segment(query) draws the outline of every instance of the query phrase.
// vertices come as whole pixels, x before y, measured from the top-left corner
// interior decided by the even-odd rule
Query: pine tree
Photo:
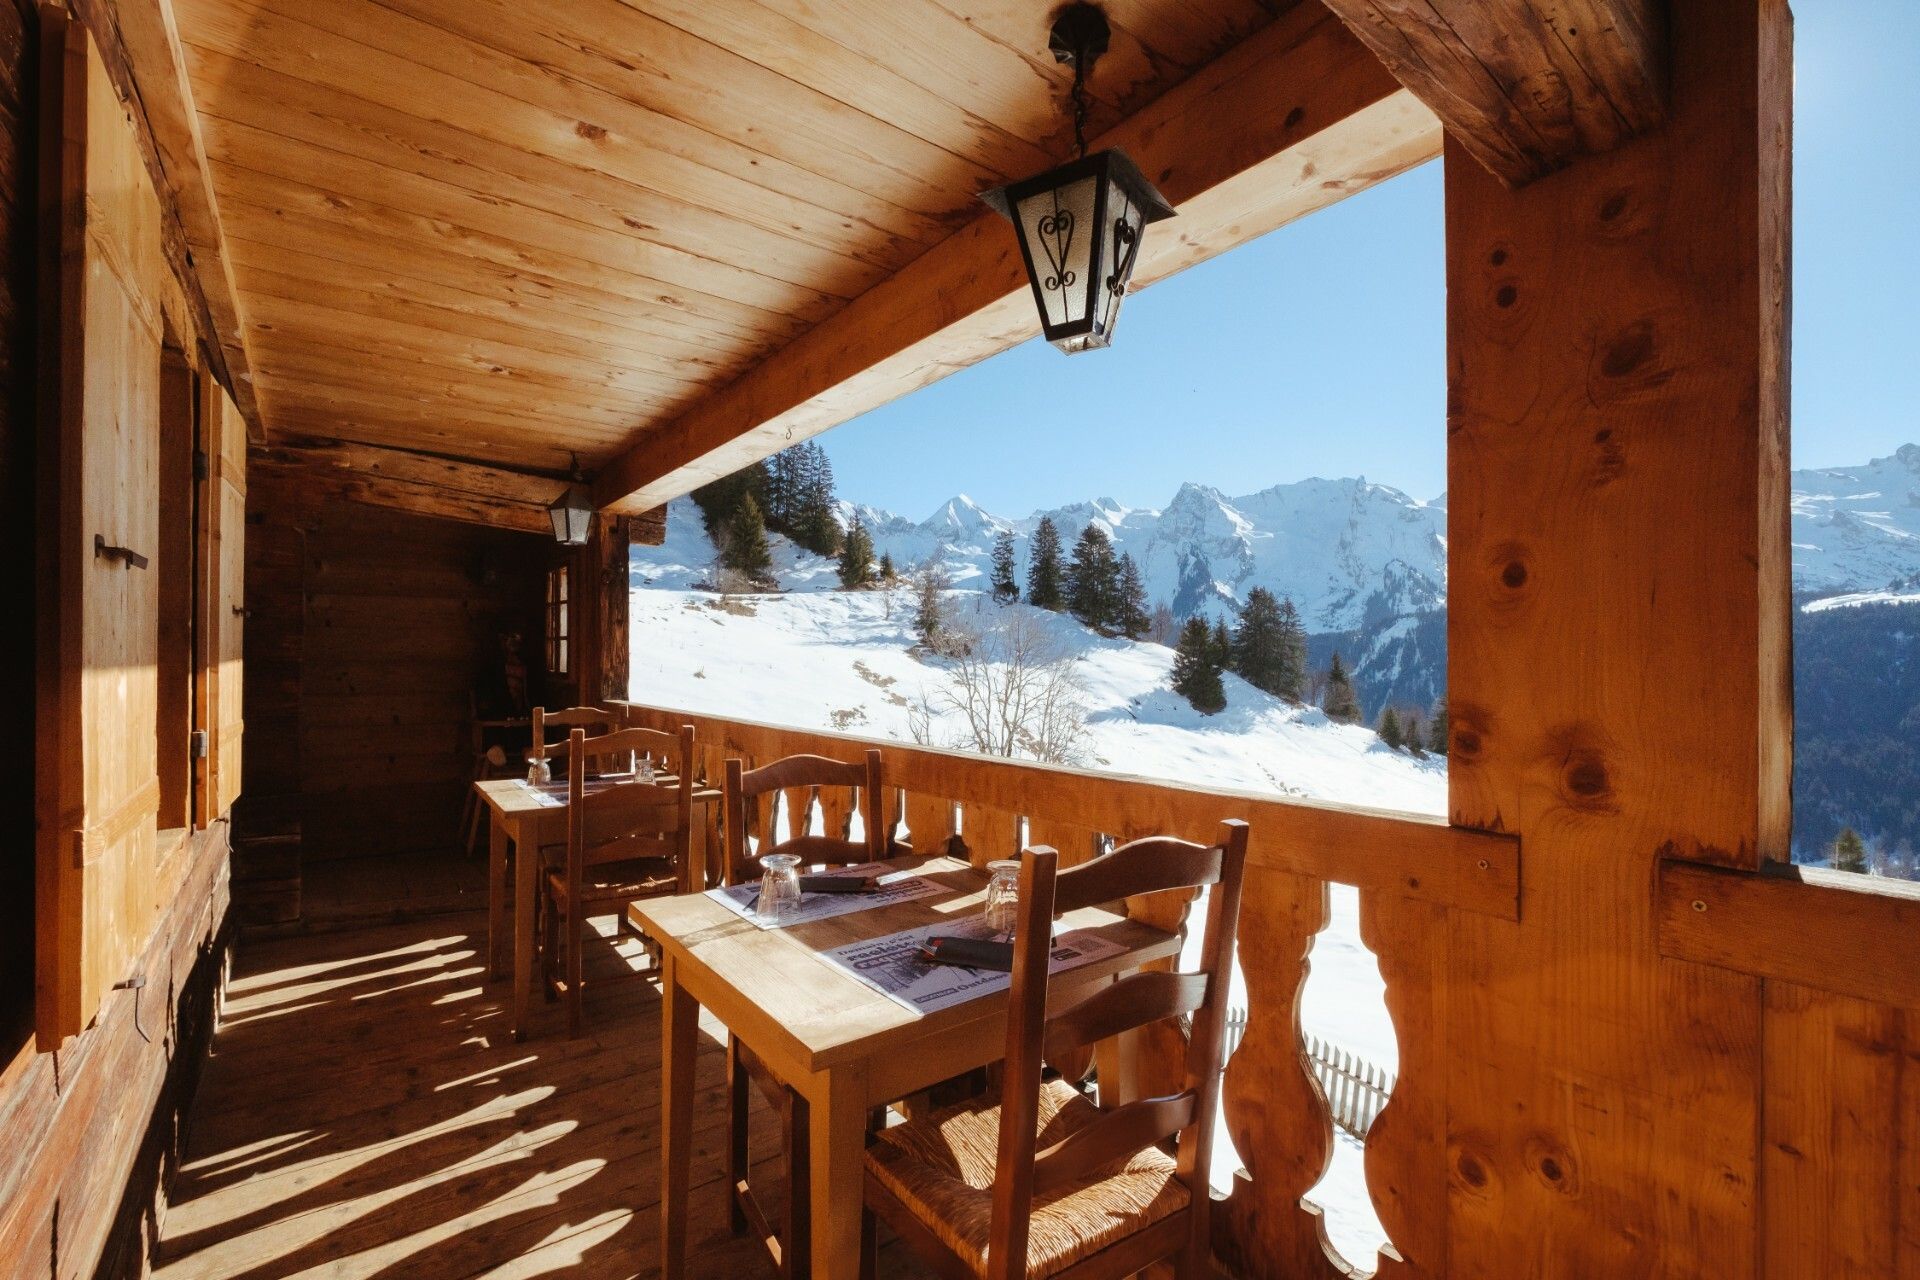
[[[1406,749],[1417,758],[1422,758],[1426,755],[1424,730],[1417,713],[1410,710],[1403,720],[1402,732]]]
[[[1059,531],[1050,517],[1042,517],[1033,534],[1027,584],[1027,601],[1035,606],[1058,612],[1064,605],[1063,576]]]
[[[796,495],[798,490],[802,445],[796,445],[780,451],[767,460],[764,491],[762,498],[765,520],[774,529],[786,530],[791,527]]]
[[[944,594],[951,582],[943,566],[930,560],[917,570],[914,578],[915,600],[914,631],[921,644],[930,649],[937,649],[945,628],[945,603]]]
[[[1217,655],[1215,638],[1204,618],[1197,615],[1188,619],[1180,634],[1171,671],[1171,685],[1174,691],[1187,699],[1196,710],[1209,715],[1224,709],[1226,702]]]
[[[1307,656],[1306,633],[1296,608],[1290,597],[1280,599],[1278,610],[1278,653],[1276,661],[1275,686],[1270,692],[1298,703],[1304,697],[1307,683]]]
[[[722,567],[758,578],[764,578],[772,566],[767,542],[765,527],[758,503],[751,494],[743,494],[726,524],[719,557]]]
[[[1432,713],[1427,732],[1427,746],[1429,751],[1443,756],[1447,754],[1449,747],[1450,729],[1447,699],[1443,696],[1437,702]]]
[[[1405,742],[1402,726],[1396,711],[1390,706],[1383,711],[1379,721],[1377,731],[1380,738],[1390,749],[1399,750]]]
[[[1119,566],[1108,534],[1097,525],[1088,524],[1077,540],[1065,576],[1065,592],[1069,611],[1084,624],[1097,630],[1110,631],[1116,627],[1119,608]]]
[[[1231,638],[1231,669],[1258,689],[1281,696],[1287,673],[1284,668],[1286,638],[1281,609],[1273,594],[1264,587],[1253,587],[1249,593]]]
[[[1868,871],[1867,851],[1859,834],[1850,826],[1845,826],[1834,841],[1830,851],[1830,864],[1834,870],[1863,874]]]
[[[694,490],[691,495],[702,515],[704,525],[709,536],[717,543],[723,538],[729,521],[745,496],[752,495],[760,505],[764,516],[770,479],[768,464],[756,462],[741,470]]]
[[[1016,602],[1019,597],[1019,589],[1015,576],[1015,546],[1013,534],[1008,530],[1002,530],[996,537],[992,553],[991,589],[995,599],[1004,603]]]
[[[889,552],[883,552],[880,558],[878,570],[879,577],[884,581],[891,582],[898,578],[898,572]]]
[[[1326,679],[1326,689],[1323,708],[1328,717],[1334,720],[1350,723],[1360,723],[1363,718],[1359,701],[1339,653],[1334,651]]]
[[[1215,621],[1211,635],[1214,665],[1222,671],[1232,670],[1232,639],[1226,622],[1224,618]]]
[[[863,524],[856,515],[844,539],[838,566],[838,574],[843,587],[853,590],[868,585],[874,578],[872,541]]]
[[[1118,614],[1115,620],[1116,627],[1127,639],[1137,640],[1145,638],[1153,621],[1147,609],[1146,590],[1137,564],[1129,553],[1122,553],[1119,563]]]
[[[831,463],[823,448],[815,442],[809,441],[797,446],[798,460],[786,533],[799,545],[819,555],[835,555],[840,548],[841,534],[835,511],[834,486]]]

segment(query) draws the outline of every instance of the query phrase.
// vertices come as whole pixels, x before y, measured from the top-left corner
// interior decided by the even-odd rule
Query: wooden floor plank
[[[169,1190],[154,1271],[165,1280],[280,1280],[284,1277],[519,1276],[648,1276],[658,1272],[659,996],[636,940],[604,932],[588,946],[587,1034],[568,1040],[561,1006],[535,1002],[533,1036],[516,1044],[505,1029],[506,982],[487,982],[480,959],[485,920],[472,914],[242,944],[215,1044],[194,1104],[186,1157]],[[724,1029],[707,1017],[696,1072],[690,1248],[692,1280],[770,1280],[774,1270],[756,1243],[730,1234],[724,1171]],[[752,1130],[756,1178],[770,1186],[779,1180],[778,1126],[763,1113]],[[914,1260],[892,1245],[882,1255],[883,1275],[923,1275]]]

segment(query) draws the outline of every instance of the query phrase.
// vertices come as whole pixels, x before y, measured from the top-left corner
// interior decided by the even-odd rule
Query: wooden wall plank
[[[1920,1009],[1920,885],[1785,865],[1757,874],[1723,870],[1670,860],[1660,866],[1657,909],[1661,954],[1900,1008]]]

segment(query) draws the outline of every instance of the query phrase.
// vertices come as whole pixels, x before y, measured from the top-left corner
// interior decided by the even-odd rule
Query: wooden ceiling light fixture
[[[1050,49],[1057,61],[1074,69],[1071,93],[1076,159],[1037,176],[984,192],[980,198],[1014,225],[1045,336],[1050,343],[1069,354],[1109,345],[1138,254],[1144,225],[1175,215],[1172,207],[1124,153],[1116,147],[1088,156],[1085,143],[1087,108],[1086,79],[1095,60],[1108,49],[1111,29],[1102,11],[1091,3],[1071,3],[1058,14],[1050,32]]]

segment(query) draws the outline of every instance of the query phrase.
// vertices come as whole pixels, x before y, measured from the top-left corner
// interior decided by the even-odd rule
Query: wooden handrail
[[[887,784],[914,793],[1102,830],[1120,837],[1168,833],[1210,838],[1222,818],[1243,818],[1253,827],[1248,866],[1396,893],[1405,897],[1508,920],[1519,919],[1519,837],[1452,826],[1440,817],[1269,796],[1117,774],[1095,773],[829,732],[807,730],[616,701],[631,723],[655,726],[691,723],[702,745],[761,760],[806,753],[843,757],[851,750],[878,746],[886,752]]]
[[[1896,1007],[1920,1008],[1920,885],[1818,869],[1776,864],[1758,872],[1727,870],[1679,860],[1662,862],[1657,891],[1658,943],[1662,954]]]

